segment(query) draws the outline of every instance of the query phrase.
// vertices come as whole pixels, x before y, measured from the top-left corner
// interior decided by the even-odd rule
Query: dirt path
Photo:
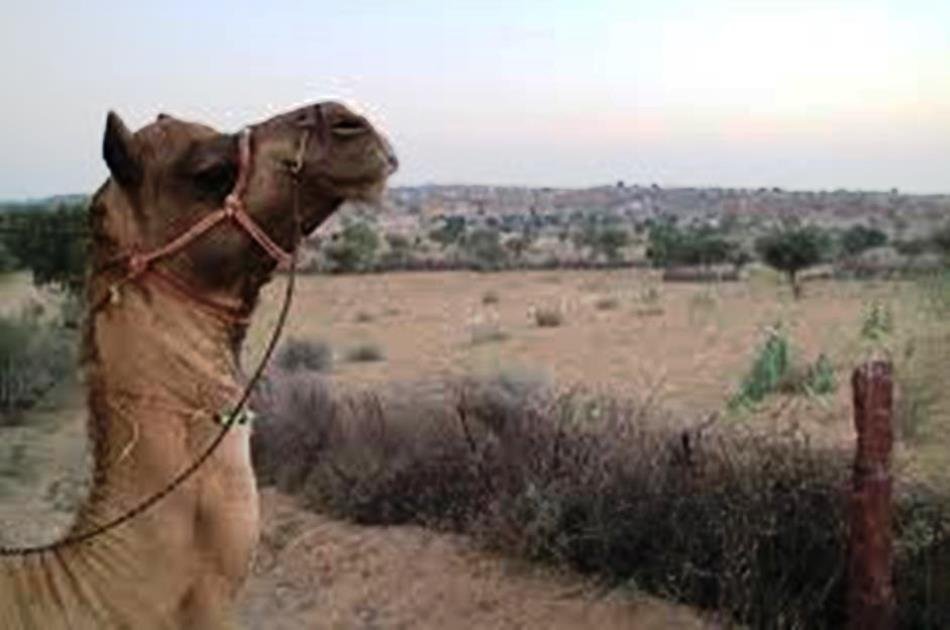
[[[420,628],[443,629],[488,628],[507,629],[642,628],[706,628],[690,611],[649,598],[600,593],[589,583],[539,567],[474,550],[464,538],[435,533],[416,527],[361,527],[300,510],[290,498],[268,489],[263,495],[264,529],[254,574],[243,597],[242,620],[248,629],[371,629]]]

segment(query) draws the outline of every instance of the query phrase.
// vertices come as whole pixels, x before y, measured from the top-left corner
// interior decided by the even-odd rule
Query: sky
[[[392,184],[454,183],[583,186],[611,183],[812,189],[898,189],[909,192],[950,192],[950,3],[946,0],[640,0],[510,1],[396,0],[272,1],[54,2],[36,0],[4,6],[0,34],[0,199],[94,190],[108,175],[99,153],[106,112],[113,108],[135,129],[164,112],[229,131],[300,104],[331,98],[348,102],[369,115],[391,137],[402,164]]]

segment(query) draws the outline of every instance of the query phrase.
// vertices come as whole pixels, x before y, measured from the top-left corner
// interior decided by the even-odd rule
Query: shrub
[[[332,348],[327,342],[292,338],[283,344],[276,358],[277,365],[284,370],[291,371],[303,370],[320,372],[331,370],[333,358]]]
[[[780,389],[780,385],[787,379],[791,366],[791,361],[789,343],[780,325],[768,330],[765,341],[759,350],[748,373],[743,379],[739,389],[729,401],[729,408],[750,407],[763,400],[767,395]]]
[[[591,258],[595,260],[602,256],[609,264],[615,264],[622,261],[622,250],[630,243],[630,235],[625,229],[615,226],[598,222],[594,217],[587,219],[581,228],[574,236],[574,246],[580,250],[589,250]]]
[[[841,234],[839,241],[839,246],[842,254],[849,257],[855,256],[867,250],[887,244],[888,240],[887,234],[877,228],[860,225],[856,225],[851,227]]]
[[[533,316],[536,324],[540,327],[558,327],[562,325],[564,319],[561,310],[555,307],[539,307],[534,310]]]
[[[346,356],[349,361],[356,362],[369,362],[380,361],[384,359],[384,354],[382,349],[376,344],[369,342],[365,342],[352,347],[348,351]]]
[[[35,463],[28,455],[28,450],[23,443],[5,443],[0,443],[0,498],[11,489],[32,479],[36,475]]]
[[[930,239],[933,247],[945,257],[946,262],[950,263],[950,222],[943,227],[935,231]]]
[[[864,339],[871,342],[880,342],[889,337],[894,331],[895,326],[893,313],[889,306],[878,301],[874,301],[867,308],[864,314],[861,327],[860,336]]]
[[[813,395],[825,395],[833,393],[837,390],[837,380],[833,366],[828,358],[825,354],[820,354],[818,358],[814,364],[808,367],[801,389],[806,393]]]
[[[728,240],[722,232],[709,226],[681,228],[670,222],[659,222],[652,226],[649,233],[646,255],[654,267],[706,265],[713,265],[729,261],[741,251],[735,244]],[[745,256],[734,260],[737,267],[747,263]]]
[[[14,412],[31,406],[41,399],[52,387],[75,371],[75,340],[68,332],[51,324],[42,322],[36,316],[24,315],[17,317],[0,317],[0,421],[12,422]]]
[[[356,315],[354,319],[358,323],[368,323],[374,321],[374,317],[370,312],[360,310]]]
[[[500,296],[496,291],[492,290],[488,290],[483,294],[482,299],[482,303],[486,305],[496,304],[500,302]]]
[[[620,307],[620,303],[619,299],[613,296],[606,296],[598,299],[595,303],[595,308],[598,310],[614,310]]]
[[[335,240],[324,247],[324,254],[331,264],[331,270],[339,272],[358,272],[370,270],[375,262],[375,256],[380,244],[379,236],[371,226],[364,222],[347,223]]]
[[[12,253],[8,249],[4,243],[0,241],[0,273],[5,273],[13,271],[20,267],[20,263]]]
[[[502,247],[499,230],[488,228],[479,228],[465,235],[462,240],[462,247],[467,257],[467,262],[475,269],[485,271],[502,269],[507,266],[508,260],[507,251]]]
[[[631,402],[585,394],[559,395],[536,380],[492,376],[463,382],[452,399],[405,400],[367,396],[334,399],[322,386],[296,377],[274,390],[266,430],[253,435],[254,456],[263,480],[300,495],[313,507],[365,524],[417,524],[470,534],[487,547],[567,567],[721,613],[726,622],[751,627],[840,627],[843,617],[847,545],[846,496],[849,455],[812,448],[804,438],[759,434],[739,428],[674,431]],[[896,576],[901,622],[908,627],[944,627],[950,621],[936,576],[950,544],[947,497],[902,489],[896,494]]]
[[[831,360],[822,352],[813,363],[805,365],[795,362],[790,343],[781,326],[777,325],[767,331],[767,337],[754,359],[752,367],[744,378],[738,390],[730,399],[727,405],[729,409],[752,408],[771,394],[777,392],[795,395],[805,394],[814,396],[832,394],[837,388],[837,380]]]

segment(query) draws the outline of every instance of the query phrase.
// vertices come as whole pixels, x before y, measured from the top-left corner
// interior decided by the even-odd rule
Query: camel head
[[[112,111],[108,114],[102,152],[111,175],[93,205],[94,260],[129,251],[151,251],[163,246],[214,211],[224,207],[227,196],[234,192],[243,168],[247,180],[240,196],[246,213],[274,243],[287,252],[295,247],[298,233],[309,234],[348,199],[372,199],[379,196],[389,175],[395,171],[398,163],[388,142],[364,117],[333,101],[302,107],[246,127],[249,160],[241,161],[241,133],[223,133],[206,126],[163,115],[134,133]],[[200,289],[233,296],[246,304],[277,264],[246,231],[225,220],[159,264]]]

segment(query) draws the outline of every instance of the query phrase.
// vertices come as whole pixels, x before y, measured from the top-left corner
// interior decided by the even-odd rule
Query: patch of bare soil
[[[476,550],[465,538],[437,533],[417,527],[365,527],[342,522],[301,510],[291,498],[268,489],[262,496],[263,527],[261,544],[251,579],[242,599],[241,619],[247,629],[438,629],[493,628],[497,629],[652,628],[702,628],[711,626],[689,610],[650,598],[620,593],[606,593],[591,583],[541,567]]]

